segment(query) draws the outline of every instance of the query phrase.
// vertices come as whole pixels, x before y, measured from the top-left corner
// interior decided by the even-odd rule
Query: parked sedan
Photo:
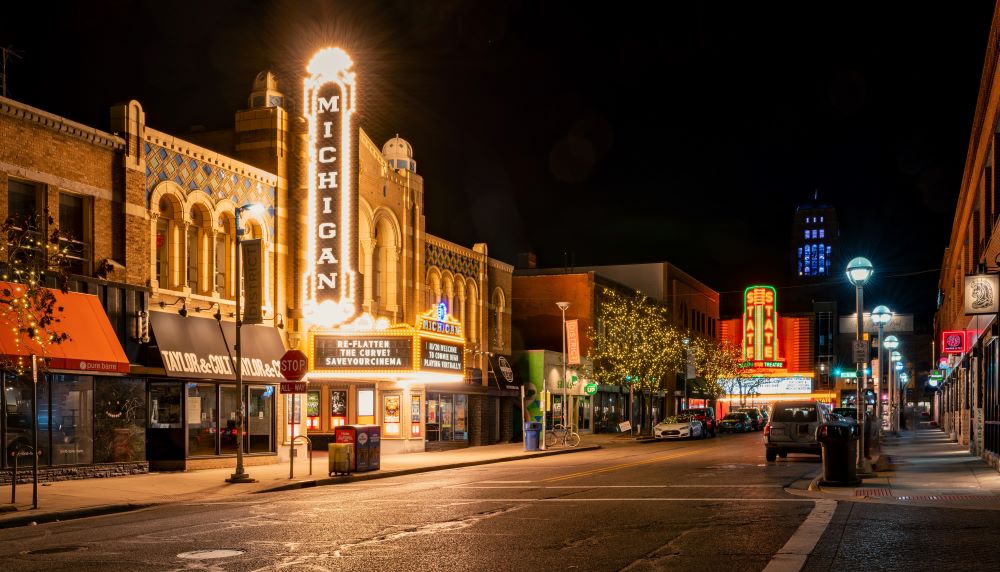
[[[762,430],[767,421],[761,410],[755,407],[745,408],[736,409],[735,412],[746,413],[750,419],[752,425],[752,429],[756,431],[758,430]]]
[[[746,413],[740,412],[732,412],[725,416],[720,423],[720,431],[725,432],[749,432],[753,430],[752,421]]]
[[[706,435],[704,424],[693,416],[685,415],[677,415],[679,416],[668,417],[653,427],[653,435],[658,439],[704,438]]]

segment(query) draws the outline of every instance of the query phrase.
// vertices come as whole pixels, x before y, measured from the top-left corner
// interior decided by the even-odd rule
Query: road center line
[[[640,502],[738,502],[777,503],[804,503],[815,502],[811,499],[805,498],[737,498],[707,497],[703,498],[691,497],[638,497],[620,498],[615,497],[611,498],[543,498],[539,499],[525,498],[501,498],[479,499],[465,499],[471,502],[498,502],[531,503],[552,502],[575,503],[600,502],[626,502],[631,501]],[[376,503],[384,502],[399,503],[400,499],[362,499],[361,502]],[[421,505],[428,506],[426,502],[420,501]],[[837,502],[835,501],[814,501],[818,502]]]
[[[764,572],[799,572],[804,566],[808,557],[832,519],[837,507],[837,500],[815,500],[815,506],[809,515],[787,542],[772,558]]]
[[[531,481],[510,481],[527,483],[521,486],[504,486],[498,485],[490,486],[468,485],[455,485],[442,488],[453,489],[522,489],[526,488],[537,489],[621,489],[672,488],[740,489],[751,488],[784,488],[783,485],[757,484],[737,485],[728,484],[703,485],[683,484],[661,485],[539,485],[530,485]]]

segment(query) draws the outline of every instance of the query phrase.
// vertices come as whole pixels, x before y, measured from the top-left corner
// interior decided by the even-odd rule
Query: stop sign
[[[308,371],[308,359],[305,353],[299,350],[288,350],[282,357],[280,361],[280,367],[281,373],[288,381],[300,381]]]

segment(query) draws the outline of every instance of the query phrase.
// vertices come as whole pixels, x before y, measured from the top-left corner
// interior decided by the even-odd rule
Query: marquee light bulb
[[[306,68],[310,75],[332,78],[338,74],[347,70],[353,66],[353,62],[346,52],[339,48],[324,48],[315,53]]]

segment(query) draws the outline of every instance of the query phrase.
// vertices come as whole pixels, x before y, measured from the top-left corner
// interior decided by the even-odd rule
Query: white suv
[[[825,403],[813,401],[776,402],[771,409],[769,421],[764,430],[765,451],[767,461],[772,462],[778,457],[786,457],[789,452],[821,455],[821,447],[816,438],[816,431],[820,424],[828,422],[830,418],[830,409]]]

